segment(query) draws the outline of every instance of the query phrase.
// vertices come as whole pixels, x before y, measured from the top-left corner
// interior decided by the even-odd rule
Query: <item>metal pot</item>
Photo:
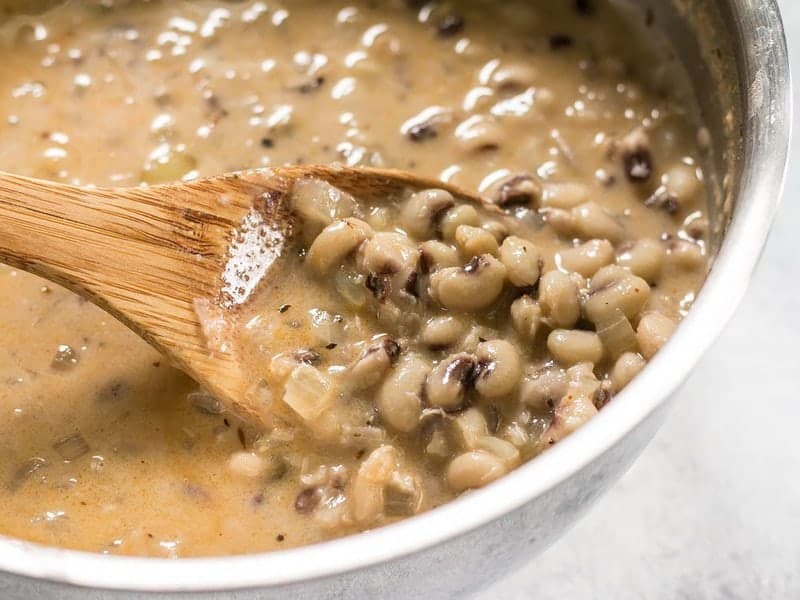
[[[776,0],[674,0],[637,0],[632,8],[654,18],[651,32],[660,31],[668,37],[692,84],[713,142],[712,163],[706,165],[713,199],[711,212],[718,234],[712,244],[717,253],[712,271],[692,310],[675,335],[639,377],[589,424],[539,457],[491,485],[420,516],[378,530],[304,548],[257,555],[175,560],[108,556],[58,549],[0,537],[0,598],[168,598],[189,591],[192,598],[238,598],[457,597],[495,579],[548,546],[623,473],[648,442],[665,416],[668,401],[728,320],[743,295],[767,236],[780,194],[790,136],[791,96],[788,57]]]

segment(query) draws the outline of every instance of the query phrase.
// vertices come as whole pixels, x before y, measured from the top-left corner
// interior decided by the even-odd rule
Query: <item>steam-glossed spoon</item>
[[[89,299],[131,328],[240,416],[257,423],[263,420],[263,413],[246,394],[251,383],[232,354],[209,344],[198,313],[209,300],[224,312],[244,303],[262,278],[280,279],[282,261],[273,262],[300,226],[292,212],[291,193],[295,180],[318,177],[358,198],[394,197],[406,190],[443,188],[461,199],[477,202],[481,199],[446,184],[399,171],[318,166],[294,166],[229,174],[189,182],[123,189],[74,187],[0,172],[0,260],[64,286]]]

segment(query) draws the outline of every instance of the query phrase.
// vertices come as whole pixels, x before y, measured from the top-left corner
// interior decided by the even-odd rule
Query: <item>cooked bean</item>
[[[671,336],[677,326],[676,322],[670,318],[658,312],[648,312],[643,315],[640,320],[636,332],[636,338],[638,342],[641,353],[647,359],[652,358],[661,348]]]
[[[493,236],[499,245],[509,234],[508,227],[498,221],[490,220],[483,223],[482,228]]]
[[[428,375],[425,386],[425,398],[430,406],[451,411],[457,410],[463,407],[467,391],[473,385],[477,363],[476,357],[466,353],[461,353],[442,360]]]
[[[484,450],[475,450],[460,455],[453,460],[448,467],[446,475],[448,483],[454,491],[458,492],[468,489],[481,487],[497,479],[509,471],[502,459],[491,453]]]
[[[439,189],[430,189],[414,193],[406,202],[400,214],[400,223],[407,233],[420,239],[430,238],[435,232],[438,219],[445,211],[454,205],[454,199],[449,192]]]
[[[625,387],[644,367],[646,363],[642,356],[633,352],[627,352],[620,356],[614,364],[611,374],[611,380],[614,391],[618,391]]]
[[[479,394],[487,399],[500,398],[510,395],[520,382],[522,371],[521,361],[518,351],[510,342],[503,340],[492,340],[478,344],[476,351],[476,356],[479,362],[478,376],[475,382],[475,387]]]
[[[488,196],[491,202],[502,208],[517,206],[525,206],[533,208],[538,208],[539,203],[543,196],[541,183],[531,175],[524,173],[511,175],[499,181],[488,190]]]
[[[400,346],[392,339],[387,337],[376,343],[371,345],[351,368],[351,384],[356,390],[369,388],[379,383],[386,371],[395,363],[401,352]]]
[[[581,363],[570,368],[567,372],[568,383],[566,392],[558,402],[553,415],[553,420],[545,436],[552,443],[559,441],[577,429],[597,413],[597,409],[594,404],[594,398],[601,384],[592,373],[592,363]]]
[[[457,228],[462,225],[467,225],[476,227],[480,225],[480,217],[477,211],[473,206],[466,204],[462,204],[449,209],[441,218],[439,225],[440,231],[443,239],[447,241],[451,241],[455,239]]]
[[[456,317],[450,316],[433,317],[427,321],[421,334],[421,342],[431,349],[437,350],[447,348],[453,345],[463,336],[466,331],[466,325],[463,321]]]
[[[667,258],[671,264],[687,271],[701,271],[705,263],[704,251],[700,245],[686,240],[676,240],[671,243],[668,251]]]
[[[575,230],[578,236],[584,239],[599,238],[604,238],[615,244],[625,238],[625,229],[615,218],[596,203],[590,201],[577,206],[571,209],[571,215],[573,219]]]
[[[532,242],[515,236],[508,236],[503,242],[499,250],[499,258],[506,267],[509,281],[517,287],[529,287],[534,285],[539,278],[541,260],[539,251]]]
[[[557,261],[563,269],[578,273],[585,277],[590,277],[596,273],[599,269],[614,262],[614,250],[612,244],[607,240],[598,240],[590,240],[578,246],[560,251],[557,256]]]
[[[675,199],[679,207],[687,205],[694,200],[701,190],[701,181],[697,175],[696,168],[680,163],[678,163],[667,170],[662,179],[665,188],[668,194]]]
[[[580,308],[579,289],[575,282],[566,274],[559,271],[554,270],[546,273],[542,276],[539,286],[539,302],[545,322],[556,328],[570,328],[575,325],[580,317]]]
[[[495,120],[479,115],[473,115],[458,125],[455,130],[455,137],[460,148],[466,152],[471,153],[498,149],[506,139],[502,128]]]
[[[538,73],[534,67],[529,64],[514,63],[514,64],[504,65],[496,69],[492,74],[490,83],[496,89],[500,91],[513,92],[520,92],[531,86],[536,82]]]
[[[520,402],[539,411],[543,411],[554,406],[566,392],[568,382],[565,370],[549,363],[527,376],[523,381],[520,388],[519,397]]]
[[[639,127],[624,137],[621,141],[620,146],[624,169],[626,175],[631,182],[638,183],[645,182],[651,177],[653,170],[653,162],[649,137],[643,128]]]
[[[568,366],[583,362],[598,363],[603,355],[603,345],[597,333],[589,331],[557,329],[551,332],[547,339],[547,348],[558,362]]]
[[[354,218],[349,218],[336,221],[325,227],[310,246],[306,258],[306,262],[317,274],[324,274],[333,267],[341,264],[346,256],[358,248],[361,243],[373,235],[373,229],[365,222]]]
[[[584,313],[587,319],[596,324],[600,323],[611,322],[616,311],[620,310],[631,321],[635,321],[650,297],[650,286],[642,279],[634,275],[624,268],[614,265],[610,265],[603,268],[595,274],[590,283],[590,293],[583,306]]]
[[[544,218],[549,226],[557,233],[562,236],[574,237],[576,231],[575,218],[571,211],[562,209],[553,208],[549,208],[543,211]]]
[[[457,441],[464,449],[471,450],[477,448],[481,438],[489,436],[487,421],[481,409],[476,407],[472,407],[463,411],[452,421]]]
[[[588,201],[590,193],[590,189],[587,185],[573,182],[563,182],[561,183],[548,183],[544,188],[544,192],[542,198],[542,206],[552,208],[569,210]]]
[[[419,256],[416,248],[406,235],[390,232],[378,232],[362,245],[359,251],[359,268],[366,273],[397,273],[401,271],[415,269]]]
[[[463,258],[467,260],[482,254],[498,255],[498,243],[495,237],[489,232],[481,228],[468,225],[461,225],[457,227],[455,235],[455,242]]]
[[[502,291],[506,277],[506,268],[502,263],[489,254],[485,254],[473,258],[464,268],[446,268],[435,272],[430,279],[430,288],[431,296],[448,309],[468,312],[480,310],[492,304],[499,296]]]
[[[478,440],[478,448],[487,451],[501,459],[509,469],[513,468],[519,463],[520,457],[520,452],[513,444],[503,439],[493,436],[485,436]]]
[[[542,311],[539,303],[527,295],[523,295],[515,300],[511,305],[510,310],[511,321],[515,330],[525,341],[530,342],[534,340],[539,329],[540,322],[542,317]]]
[[[661,242],[650,238],[643,238],[630,245],[622,247],[617,257],[617,264],[627,268],[635,275],[650,283],[654,283],[659,280],[664,263],[665,251]]]
[[[451,246],[442,242],[434,240],[430,240],[420,244],[420,252],[423,268],[429,272],[448,267],[454,267],[461,264],[460,258],[457,250]]]
[[[394,429],[401,432],[410,432],[418,426],[422,406],[421,393],[431,365],[419,355],[409,354],[401,357],[382,385],[377,394],[375,403],[382,421]]]

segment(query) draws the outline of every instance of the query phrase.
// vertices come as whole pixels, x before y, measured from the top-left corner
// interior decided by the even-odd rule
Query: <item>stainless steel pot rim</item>
[[[720,332],[742,298],[766,240],[782,189],[791,130],[792,94],[786,45],[782,26],[768,33],[771,41],[746,55],[746,69],[763,83],[761,99],[769,104],[749,102],[744,121],[747,144],[742,181],[738,190],[740,201],[715,265],[693,308],[670,341],[639,376],[591,422],[540,456],[492,484],[417,517],[365,533],[300,548],[261,554],[202,558],[171,559],[110,556],[55,548],[0,536],[0,570],[25,576],[96,588],[148,591],[208,591],[276,586],[356,570],[410,554],[463,534],[515,509],[570,477],[619,441],[673,393]],[[779,11],[775,0],[766,0],[758,10]],[[764,30],[750,34],[764,36]]]

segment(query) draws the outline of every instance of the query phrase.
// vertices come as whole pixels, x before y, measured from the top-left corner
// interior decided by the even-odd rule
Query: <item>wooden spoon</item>
[[[463,200],[481,202],[479,198],[444,183],[399,171],[321,166],[294,166],[239,172],[183,183],[121,189],[77,187],[0,172],[0,261],[49,279],[78,293],[119,319],[244,419],[263,423],[265,411],[246,393],[251,384],[234,355],[223,348],[209,348],[197,310],[210,300],[221,310],[233,310],[245,301],[263,277],[280,280],[283,261],[274,262],[298,227],[291,205],[291,189],[297,179],[320,178],[360,199],[394,197],[408,189],[442,188]]]

